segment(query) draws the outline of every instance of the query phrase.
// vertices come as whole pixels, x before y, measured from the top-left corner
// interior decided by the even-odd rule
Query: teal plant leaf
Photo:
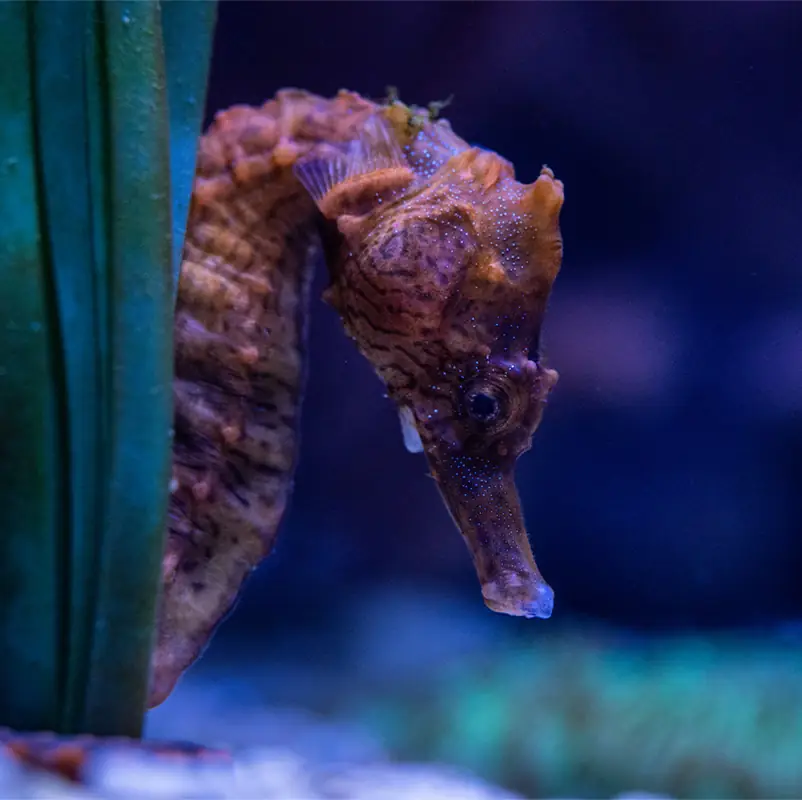
[[[172,394],[172,317],[175,285],[203,106],[214,22],[215,3],[199,0],[161,5],[155,1],[53,3],[0,3],[0,398],[0,507],[4,517],[0,545],[0,641],[5,657],[0,683],[0,724],[20,728],[138,736],[143,717],[159,587],[171,456]]]

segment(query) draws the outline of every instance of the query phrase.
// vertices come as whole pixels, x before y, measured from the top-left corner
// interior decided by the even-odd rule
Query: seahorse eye
[[[498,416],[500,407],[498,399],[492,395],[485,392],[477,392],[470,397],[469,404],[469,412],[474,419],[484,422],[492,421]]]

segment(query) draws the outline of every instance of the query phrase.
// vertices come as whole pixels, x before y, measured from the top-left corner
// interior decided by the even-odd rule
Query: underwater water
[[[191,796],[207,796],[418,798],[790,798],[802,796],[802,164],[802,5],[798,3],[254,2],[227,0],[219,5],[205,116],[238,104],[260,105],[283,87],[298,87],[328,98],[344,87],[379,101],[393,85],[405,102],[423,105],[453,97],[442,113],[464,140],[504,155],[522,182],[532,183],[546,164],[565,185],[563,264],[549,301],[540,342],[543,362],[560,373],[530,450],[517,463],[517,485],[537,566],[555,595],[550,619],[526,619],[488,611],[467,549],[437,491],[423,454],[407,452],[397,412],[371,367],[347,337],[336,311],[320,299],[330,279],[322,265],[313,279],[300,454],[291,500],[273,552],[249,579],[236,607],[166,701],[147,714],[147,739],[188,741],[242,752],[238,789],[216,785],[213,771],[197,773]],[[182,794],[167,773],[145,787],[135,758],[104,783],[107,796]],[[22,796],[87,796],[76,787],[31,784],[18,765],[0,761],[0,785]]]

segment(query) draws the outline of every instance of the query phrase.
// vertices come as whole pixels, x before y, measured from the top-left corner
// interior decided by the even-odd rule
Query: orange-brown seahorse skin
[[[162,702],[232,607],[246,577],[270,551],[291,490],[305,365],[305,322],[310,274],[322,241],[332,283],[325,297],[338,311],[349,334],[383,380],[413,440],[418,438],[438,487],[471,552],[487,606],[519,616],[550,616],[553,596],[534,563],[513,478],[514,462],[529,447],[557,373],[540,365],[536,346],[548,297],[562,259],[559,219],[563,186],[546,167],[531,186],[516,182],[512,166],[495,153],[469,146],[443,121],[397,102],[379,105],[344,90],[330,100],[297,90],[283,90],[260,108],[236,107],[220,113],[200,143],[179,288],[175,327],[175,437],[168,540],[151,686],[151,706]]]

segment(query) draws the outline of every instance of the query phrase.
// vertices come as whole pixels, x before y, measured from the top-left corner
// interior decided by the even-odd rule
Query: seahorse
[[[406,448],[421,453],[472,556],[485,604],[495,612],[546,619],[552,613],[553,593],[539,572],[529,542],[513,477],[517,458],[528,449],[558,374],[540,362],[539,337],[547,302],[563,256],[559,221],[564,186],[546,166],[531,186],[517,182],[512,165],[495,152],[472,146],[455,134],[446,120],[395,99],[379,104],[344,90],[329,99],[287,88],[259,108],[236,106],[220,113],[200,140],[175,317],[174,462],[158,634],[152,665],[151,706],[162,702],[232,608],[247,576],[270,552],[292,488],[306,362],[305,335],[311,272],[322,254],[331,280],[323,298],[338,311],[346,332],[372,366],[399,412]]]

